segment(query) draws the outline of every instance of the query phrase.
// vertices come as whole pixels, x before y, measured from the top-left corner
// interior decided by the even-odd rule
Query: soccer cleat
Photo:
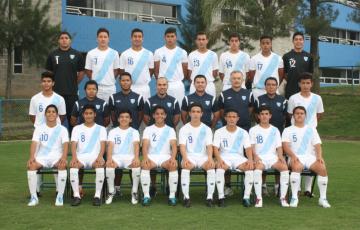
[[[79,197],[74,197],[72,201],[71,206],[79,206],[81,203],[81,198]]]
[[[263,205],[263,200],[261,199],[256,199],[255,206],[257,208],[261,208]]]
[[[168,200],[168,204],[171,206],[176,206],[177,203],[176,198],[169,198]]]
[[[311,198],[315,197],[314,196],[314,194],[309,191],[305,191],[304,194],[304,196]]]
[[[280,201],[281,206],[284,207],[289,207],[289,205],[286,199],[285,198],[281,198]]]
[[[213,200],[211,199],[207,199],[206,202],[206,206],[209,207],[213,207]]]
[[[229,187],[225,186],[224,191],[224,195],[227,197],[229,197],[233,195],[233,191],[231,187]]]
[[[101,199],[97,197],[94,197],[93,200],[93,206],[101,206]]]
[[[218,202],[218,207],[225,207],[225,199],[223,198],[221,199],[219,199]]]
[[[31,196],[30,201],[29,200],[28,206],[34,206],[38,205],[39,201],[37,197]]]
[[[114,196],[117,197],[122,197],[123,195],[121,191],[121,189],[116,189]]]
[[[250,207],[251,206],[251,202],[249,198],[244,198],[242,204],[243,202],[243,206],[246,207]]]
[[[299,200],[295,198],[292,198],[290,202],[290,205],[288,206],[296,208],[298,205]]]
[[[111,194],[108,194],[108,195],[105,202],[107,204],[111,204],[115,195],[115,193],[113,194],[109,193]]]
[[[138,203],[138,197],[137,193],[132,193],[131,202],[131,203],[135,205],[136,204]]]
[[[151,198],[149,197],[144,197],[142,203],[143,206],[149,206],[151,201]]]
[[[156,187],[152,186],[151,185],[149,193],[151,198],[154,198],[156,196],[157,192],[157,191]]]
[[[63,196],[57,195],[56,199],[55,206],[63,206]]]
[[[184,199],[184,207],[189,208],[191,207],[191,204],[190,199]]]
[[[321,199],[320,197],[319,201],[319,205],[324,208],[330,208],[331,206],[327,200],[325,199]]]

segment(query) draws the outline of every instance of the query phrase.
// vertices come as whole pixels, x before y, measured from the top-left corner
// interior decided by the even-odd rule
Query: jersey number
[[[156,134],[152,134],[152,138],[153,142],[154,142],[158,141],[156,139]]]
[[[226,148],[228,147],[228,143],[227,139],[224,139],[223,142],[223,147]]]
[[[40,104],[38,110],[39,108],[39,112],[42,112],[43,110],[43,106],[44,105]]]
[[[259,63],[258,65],[257,63],[258,70],[261,70],[263,66],[263,64]]]
[[[85,142],[85,135],[81,135],[80,140],[81,138],[81,142]]]
[[[48,141],[48,134],[41,134],[40,137],[40,141]]]
[[[297,138],[296,134],[293,134],[292,136],[293,142],[297,142]]]
[[[193,140],[192,136],[188,136],[188,142],[191,143],[193,142]]]
[[[114,140],[115,144],[116,144],[120,145],[121,143],[121,137],[115,137]]]
[[[193,61],[194,67],[199,67],[200,65],[200,61],[198,59],[194,59]]]
[[[257,142],[257,144],[262,144],[263,142],[263,138],[260,134],[259,136],[256,136]]]

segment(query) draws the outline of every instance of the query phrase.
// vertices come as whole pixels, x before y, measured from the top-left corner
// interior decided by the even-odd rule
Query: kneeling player
[[[227,123],[226,126],[215,131],[213,144],[214,146],[214,154],[217,161],[216,182],[219,198],[219,206],[224,206],[224,174],[227,169],[238,169],[245,172],[245,177],[244,181],[245,187],[243,201],[243,206],[248,207],[251,205],[250,198],[253,182],[253,174],[254,164],[252,158],[252,151],[248,133],[243,129],[237,126],[236,125],[239,119],[237,111],[231,108],[225,111],[225,119]],[[244,155],[244,150],[245,148],[246,158]]]
[[[107,136],[106,129],[102,126],[95,124],[96,110],[94,105],[87,104],[83,107],[83,111],[82,115],[84,119],[84,123],[76,126],[73,129],[71,137],[71,145],[72,159],[70,163],[70,179],[74,198],[72,202],[72,206],[78,206],[81,202],[79,191],[79,180],[78,173],[80,168],[95,168],[96,172],[96,176],[95,180],[96,186],[96,190],[92,205],[100,206],[101,202],[100,198],[104,179],[104,166],[105,162],[103,158]]]
[[[326,195],[328,179],[327,172],[322,154],[321,141],[317,130],[311,126],[305,125],[306,113],[306,109],[302,106],[298,106],[293,109],[294,125],[287,127],[284,131],[282,136],[283,148],[285,152],[290,158],[291,173],[290,177],[292,196],[290,207],[297,207],[298,203],[298,190],[300,182],[300,174],[304,168],[315,172],[318,176],[318,185],[320,194],[319,205],[325,208],[329,208],[331,207],[327,200]]]
[[[272,168],[280,172],[280,202],[282,207],[290,207],[286,200],[286,194],[288,189],[289,177],[289,172],[283,155],[281,139],[280,133],[278,129],[269,123],[272,115],[270,107],[265,106],[261,106],[258,110],[258,114],[259,124],[251,128],[249,132],[251,144],[252,144],[253,156],[255,164],[254,177],[254,189],[257,197],[255,207],[262,207],[263,202],[262,197],[262,174],[263,170],[267,170]]]
[[[131,168],[132,172],[132,178],[133,182],[131,194],[132,194],[132,204],[138,204],[138,195],[137,195],[140,178],[140,171],[139,148],[140,139],[139,136],[139,132],[130,126],[130,124],[132,121],[131,114],[130,110],[120,110],[118,120],[120,126],[111,130],[108,137],[107,159],[106,166],[106,177],[108,185],[109,194],[106,201],[106,204],[111,204],[114,196],[116,192],[114,186],[115,172],[115,168]]]
[[[142,151],[143,157],[141,175],[141,179],[142,189],[144,193],[144,196],[142,204],[146,206],[150,205],[151,198],[149,193],[150,187],[150,170],[159,167],[163,168],[169,171],[169,186],[170,192],[168,201],[169,205],[176,206],[176,201],[175,194],[177,190],[178,176],[176,157],[177,151],[176,134],[173,128],[165,124],[166,115],[166,109],[159,105],[154,107],[153,114],[155,124],[154,124],[145,128],[143,135]]]
[[[194,102],[189,107],[189,111],[190,121],[179,130],[179,140],[180,150],[182,157],[182,163],[181,178],[182,190],[184,197],[184,206],[189,207],[191,206],[189,194],[190,176],[190,171],[195,168],[201,168],[207,172],[207,195],[206,204],[209,208],[213,206],[213,195],[215,188],[215,164],[213,160],[212,141],[212,131],[208,126],[201,122],[201,118],[203,114],[203,109],[201,104]]]
[[[39,202],[36,191],[37,187],[37,170],[41,168],[58,168],[57,187],[57,195],[55,205],[58,206],[63,206],[63,196],[65,188],[67,175],[66,167],[67,165],[67,156],[69,139],[67,129],[59,124],[57,124],[58,110],[56,106],[51,104],[46,107],[45,112],[46,123],[36,127],[32,139],[30,150],[30,158],[27,163],[28,172],[27,170],[28,183],[31,196],[28,206],[36,206]]]

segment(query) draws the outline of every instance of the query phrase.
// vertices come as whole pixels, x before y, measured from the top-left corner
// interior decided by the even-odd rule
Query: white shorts
[[[161,167],[162,164],[171,158],[171,155],[161,154],[149,154],[148,156],[151,161],[155,163],[157,167]]]
[[[134,156],[133,155],[125,154],[117,154],[119,155],[114,155],[113,154],[112,159],[118,166],[118,168],[122,168],[129,169],[132,162],[134,158]]]
[[[111,96],[116,93],[116,87],[114,86],[107,86],[99,85],[98,88],[97,97],[103,100],[107,103],[108,103],[110,96]]]
[[[207,93],[213,96],[214,97],[216,97],[216,90],[214,82],[209,82],[208,80],[207,85],[207,86],[205,90],[206,92]],[[193,82],[190,87],[189,95],[190,94],[191,94],[195,92],[195,88]]]
[[[168,82],[168,89],[167,91],[168,95],[169,95],[177,99],[178,102],[181,109],[181,104],[183,99],[185,96],[185,90],[184,85],[182,81],[175,81],[173,82]]]
[[[248,159],[242,156],[238,155],[228,156],[230,155],[222,155],[221,158],[225,163],[226,165],[230,167],[230,169],[234,170],[238,168],[239,166],[247,161],[248,161]]]
[[[145,101],[151,97],[151,95],[150,88],[148,84],[143,84],[145,85],[133,85],[131,86],[131,90],[138,94],[142,96],[144,101]]]
[[[309,170],[311,165],[315,163],[316,161],[316,157],[314,155],[306,154],[308,155],[297,156],[299,160],[304,167],[304,169]]]
[[[188,160],[196,167],[194,168],[202,168],[202,167],[207,160],[208,160],[208,156],[204,156],[198,155],[200,156],[191,155],[193,156],[188,156]]]
[[[266,170],[271,169],[274,164],[278,161],[278,157],[275,155],[271,156],[269,156],[263,157],[259,156],[263,165],[264,165],[264,170]]]
[[[78,155],[77,157],[80,163],[82,164],[85,169],[88,169],[93,168],[93,164],[96,160],[98,156],[99,155],[89,155],[85,154],[83,155]]]
[[[35,157],[36,162],[40,163],[44,168],[53,168],[56,163],[60,160],[61,156],[62,155],[56,156],[51,155],[47,156],[43,156]]]

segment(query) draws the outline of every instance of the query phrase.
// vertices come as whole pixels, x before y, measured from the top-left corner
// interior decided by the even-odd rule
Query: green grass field
[[[130,204],[129,190],[123,190],[124,197],[109,206],[93,207],[91,203],[92,190],[87,191],[87,195],[79,207],[71,207],[67,200],[64,207],[54,207],[54,190],[45,190],[37,207],[27,207],[27,201],[28,191],[25,166],[28,158],[29,142],[16,142],[0,143],[0,160],[1,164],[0,185],[0,229],[115,229],[217,229],[352,229],[359,229],[360,223],[360,203],[358,175],[360,175],[360,169],[359,142],[343,142],[325,141],[323,145],[325,158],[329,173],[328,198],[333,208],[324,209],[317,206],[317,197],[312,199],[301,197],[298,209],[280,208],[275,197],[264,198],[264,208],[260,209],[242,207],[238,190],[228,199],[226,208],[209,208],[205,207],[203,198],[204,188],[191,188],[192,205],[190,209],[183,208],[180,204],[175,207],[167,207],[165,195],[159,194],[150,207],[134,206]],[[319,195],[316,187],[315,194]]]

